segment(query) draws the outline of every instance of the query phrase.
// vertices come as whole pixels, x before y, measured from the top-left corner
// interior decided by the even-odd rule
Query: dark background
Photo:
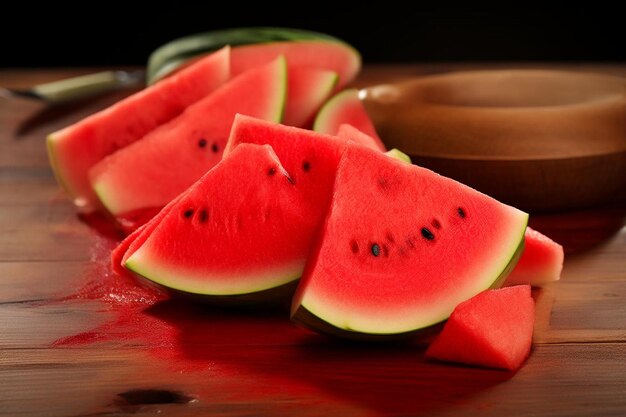
[[[57,4],[40,6],[35,4],[3,6],[3,23],[0,27],[0,67],[77,66],[144,64],[150,52],[163,43],[181,36],[214,29],[243,26],[279,26],[303,28],[329,33],[350,42],[361,51],[366,62],[475,61],[626,61],[626,24],[623,15],[616,10],[593,4],[584,7],[565,4],[555,9],[485,11],[438,8],[410,11],[392,1],[354,7],[343,6],[339,3],[299,2],[288,8],[278,3],[265,3],[266,7],[251,8],[240,2],[221,3],[218,10],[215,2],[198,5],[180,2],[161,7],[155,2],[134,10],[124,3],[82,2],[80,7],[64,8]]]

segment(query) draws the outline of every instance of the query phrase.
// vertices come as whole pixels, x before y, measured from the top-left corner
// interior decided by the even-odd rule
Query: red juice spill
[[[188,299],[172,297],[128,275],[117,275],[111,268],[110,255],[117,242],[100,236],[92,249],[92,262],[85,272],[83,286],[56,302],[83,300],[99,302],[108,320],[87,331],[61,338],[53,343],[53,347],[72,347],[100,343],[131,344],[142,347],[171,371],[185,375],[185,381],[195,381],[192,396],[208,401],[229,401],[255,404],[260,409],[274,410],[281,408],[295,415],[304,404],[323,410],[344,409],[349,415],[354,404],[361,408],[396,414],[413,414],[417,409],[426,414],[459,402],[510,378],[509,373],[479,369],[448,367],[441,373],[442,365],[425,362],[419,350],[410,344],[368,346],[338,343],[294,327],[288,319],[288,310],[282,306],[272,310],[222,309],[193,302]]]
[[[110,265],[110,253],[116,243],[111,241],[100,238],[92,250],[91,264],[84,273],[82,286],[72,293],[60,299],[59,303],[70,300],[96,300],[102,303],[102,311],[108,313],[112,318],[91,330],[59,339],[54,342],[52,346],[75,346],[108,341],[128,342],[134,340],[148,344],[152,344],[156,341],[171,340],[165,332],[170,330],[168,325],[160,325],[159,321],[143,314],[144,310],[158,302],[167,299],[167,295],[146,285],[141,285],[138,280],[129,275],[121,276],[112,272]]]
[[[60,338],[52,343],[52,347],[72,347],[100,343],[130,344],[143,346],[152,355],[169,361],[169,365],[177,370],[201,370],[213,362],[211,347],[233,344],[246,344],[253,340],[279,344],[293,341],[294,332],[299,335],[303,332],[291,325],[286,308],[266,312],[222,309],[195,302],[183,297],[174,297],[162,290],[129,274],[117,274],[111,269],[110,254],[119,242],[99,237],[92,249],[91,264],[84,272],[82,285],[75,291],[57,300],[61,302],[81,300],[98,301],[102,306],[101,312],[107,317],[106,321],[89,330]]]

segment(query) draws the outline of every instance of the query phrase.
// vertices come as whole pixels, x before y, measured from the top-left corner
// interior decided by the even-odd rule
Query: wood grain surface
[[[173,300],[162,301],[141,312],[169,331],[165,334],[155,333],[148,338],[103,337],[98,342],[72,346],[54,344],[58,339],[97,328],[94,337],[119,331],[116,327],[102,325],[112,320],[116,312],[100,299],[61,300],[85,284],[86,280],[110,278],[106,251],[116,243],[113,232],[80,219],[57,185],[47,164],[45,135],[115,101],[119,97],[111,96],[61,109],[47,109],[38,103],[22,100],[0,100],[0,416],[121,416],[125,415],[308,416],[625,416],[626,408],[626,208],[618,205],[579,212],[533,217],[532,226],[565,244],[567,252],[562,281],[533,292],[538,305],[533,352],[526,365],[515,373],[426,362],[420,344],[368,345],[340,342],[312,334],[291,325],[282,309],[263,311],[230,311]],[[433,64],[368,67],[358,84],[362,85],[455,69],[503,67],[499,65]],[[0,86],[21,87],[94,70],[1,70]],[[626,67],[617,65],[571,65],[567,68],[625,74]]]

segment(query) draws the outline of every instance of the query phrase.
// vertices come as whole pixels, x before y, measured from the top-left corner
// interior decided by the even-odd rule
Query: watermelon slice
[[[298,323],[318,331],[349,337],[375,337],[402,334],[426,328],[447,319],[456,305],[485,289],[500,285],[517,261],[523,247],[523,238],[528,216],[466,186],[422,168],[395,160],[373,150],[349,143],[339,165],[329,212],[322,230],[320,240],[309,259],[292,306],[292,318]]]
[[[326,103],[319,112],[314,122],[313,130],[323,133],[334,135],[338,134],[341,124],[349,124],[374,139],[378,144],[379,149],[383,151],[386,149],[376,132],[375,128],[358,96],[358,90],[354,89],[348,89],[337,94]]]
[[[225,82],[230,77],[230,49],[226,47],[204,58],[173,76],[154,85],[119,102],[107,109],[90,116],[75,124],[49,135],[47,141],[49,158],[58,181],[73,198],[76,205],[85,211],[91,211],[98,207],[97,199],[89,183],[88,174],[89,169],[103,158],[139,139],[158,126],[172,119],[182,113],[186,107],[208,95]]]
[[[284,108],[286,92],[286,64],[283,57],[272,62],[244,73],[223,86],[216,92],[191,106],[179,117],[157,128],[143,139],[108,157],[95,166],[90,173],[92,185],[102,203],[110,213],[124,217],[124,213],[135,212],[140,209],[152,210],[162,207],[196,181],[208,170],[220,161],[235,115],[241,113],[279,122]]]
[[[360,70],[361,66],[361,59],[359,53],[349,45],[341,42],[333,42],[317,40],[308,40],[306,41],[274,42],[265,44],[238,46],[232,50],[231,66],[233,75],[239,74],[250,68],[262,65],[282,55],[286,58],[290,67],[305,67],[332,71],[338,74],[337,88],[341,88],[354,79]]]
[[[356,49],[339,39],[325,34],[297,29],[264,27],[226,29],[195,34],[174,40],[160,47],[150,55],[147,70],[147,78],[150,83],[172,73],[200,56],[229,44],[236,52],[234,62],[235,75],[255,66],[266,64],[280,55],[284,55],[288,61],[296,66],[302,66],[333,71],[339,73],[341,85],[345,85],[354,79],[360,69],[361,57]]]
[[[136,251],[127,258],[125,266],[133,272],[165,286],[191,293],[220,296],[259,293],[287,284],[300,276],[311,239],[304,231],[314,229],[315,216],[303,209],[302,194],[294,180],[284,168],[270,146],[243,144],[204,176],[183,195],[169,205],[158,224]]]
[[[330,71],[304,67],[291,67],[288,73],[287,104],[282,124],[292,126],[303,127],[307,128],[311,126],[315,115],[326,100],[330,97],[338,79],[337,73]]]
[[[298,211],[306,215],[310,223],[294,225],[290,229],[299,228],[297,235],[306,248],[301,257],[300,274],[304,267],[304,260],[313,242],[312,237],[323,221],[324,214],[331,197],[331,193],[338,162],[345,147],[346,142],[331,136],[323,135],[312,131],[281,125],[242,115],[237,115],[234,122],[228,144],[224,152],[224,158],[228,158],[243,144],[270,144],[289,173],[302,197]],[[148,223],[128,236],[114,251],[112,257],[113,268],[120,274],[126,273],[125,263],[144,243],[156,229],[161,221],[176,203],[172,202]],[[172,283],[171,286],[184,290],[185,285]],[[184,198],[189,191],[186,191],[176,199]],[[230,173],[237,178],[243,173]],[[228,250],[237,251],[236,246]],[[286,237],[285,242],[292,237]],[[278,241],[275,245],[281,246]]]
[[[529,284],[533,286],[539,286],[554,281],[559,280],[563,266],[564,254],[563,247],[546,236],[528,226],[525,235],[525,246],[524,251],[519,261],[507,279],[504,285],[512,285]]]
[[[342,124],[339,128],[337,135],[340,138],[347,140],[351,140],[364,146],[372,149],[381,151],[385,152],[386,149],[380,140],[374,138],[362,132],[353,126],[349,124]],[[404,153],[404,155],[408,158]]]
[[[485,291],[457,306],[440,334],[426,352],[426,356],[439,360],[511,370],[518,369],[529,355],[531,348],[535,309],[529,285],[524,285]]]

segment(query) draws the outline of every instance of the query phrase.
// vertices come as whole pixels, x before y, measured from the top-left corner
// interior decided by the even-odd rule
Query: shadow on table
[[[176,327],[178,332],[176,349],[183,360],[197,364],[198,369],[205,365],[219,363],[235,369],[243,386],[240,392],[247,392],[243,402],[260,395],[270,402],[280,398],[297,398],[321,391],[320,400],[327,406],[355,405],[379,412],[418,415],[427,415],[435,410],[461,404],[483,391],[512,377],[514,373],[501,371],[449,365],[424,361],[424,346],[412,341],[372,344],[345,342],[313,334],[296,327],[290,322],[286,308],[235,310],[197,305],[174,299],[158,303],[145,312]],[[250,380],[255,381],[250,388]]]

